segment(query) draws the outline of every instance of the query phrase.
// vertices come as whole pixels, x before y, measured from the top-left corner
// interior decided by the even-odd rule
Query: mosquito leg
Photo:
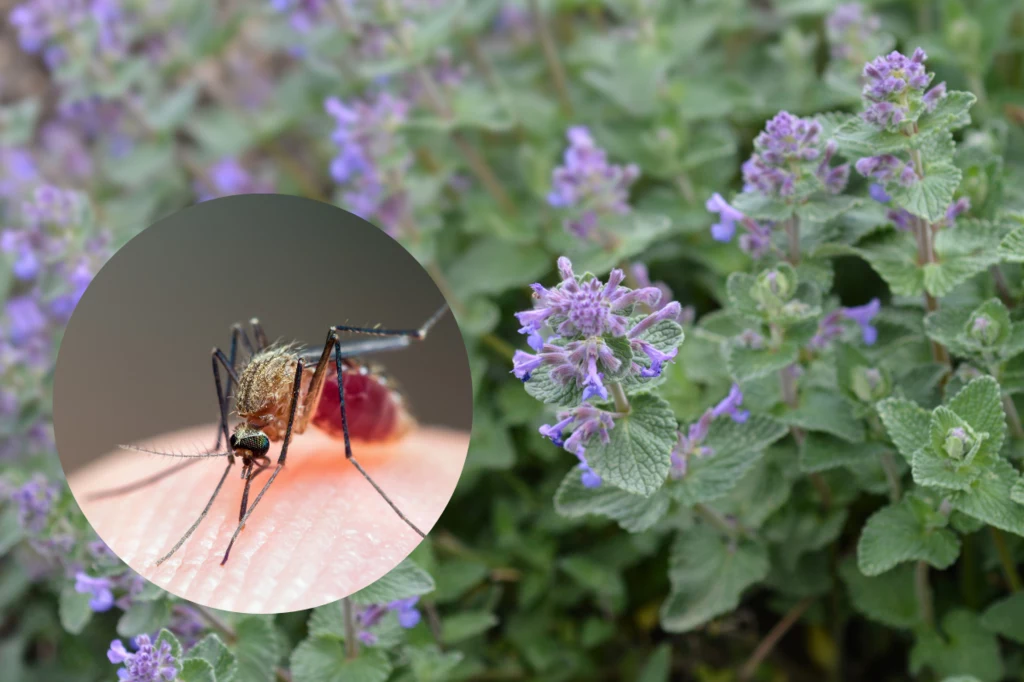
[[[348,428],[344,391],[344,383],[342,373],[342,356],[337,335],[333,336],[339,396],[340,410],[346,457],[356,468],[400,518],[422,538],[426,537],[425,533],[409,520],[388,496],[360,465],[353,455]]]
[[[239,522],[241,522],[247,508],[248,497],[251,483],[257,476],[268,468],[270,459],[262,458],[255,463],[255,468],[251,465],[243,470],[243,477],[246,481],[242,498],[239,515]]]
[[[257,318],[252,318],[250,321],[250,326],[252,327],[255,339],[259,349],[262,350],[266,349],[269,345],[267,338],[262,325]]]
[[[197,459],[188,459],[188,460],[175,465],[163,471],[125,485],[92,493],[86,496],[86,500],[98,500],[129,493],[157,482],[160,480],[196,463]]]
[[[218,362],[222,363],[229,372],[229,377],[237,383],[237,377],[228,360],[220,349],[214,348],[211,355],[211,360],[218,400],[220,415],[220,429],[214,450],[219,449],[222,437],[226,446],[230,441],[227,419],[228,407],[228,399],[222,384]],[[228,453],[229,460],[234,461],[234,453]],[[227,389],[230,391],[230,381]]]
[[[167,554],[157,560],[156,565],[160,565],[174,554],[186,541],[195,531],[206,516],[223,485],[231,468],[234,464],[234,459],[230,458],[228,463],[214,491],[209,500],[197,519]]]
[[[413,340],[422,340],[426,338],[428,332],[440,318],[448,309],[447,304],[443,304],[419,329],[409,330],[393,330],[374,327],[375,328],[360,327],[341,325],[336,325],[331,329],[341,332],[347,332],[381,336],[391,336],[406,337]]]
[[[302,380],[304,364],[300,358],[296,364],[296,370],[287,426],[282,445],[281,453],[278,459],[276,468],[255,499],[252,505],[241,518],[238,526],[234,532],[222,560],[221,565],[226,563],[234,543],[249,517],[252,513],[283,467],[286,462],[287,451],[290,443],[298,403]]]
[[[227,366],[231,375],[236,375],[236,363],[239,337],[251,355],[253,352],[251,343],[243,328],[237,322],[232,328],[231,344],[226,367]],[[226,390],[223,393],[223,400],[222,413],[226,412],[227,407],[230,403],[233,385],[229,380]],[[224,436],[224,429],[218,429],[216,442],[212,450],[219,450],[221,445],[221,440]],[[219,378],[217,378],[218,390],[222,390]],[[220,393],[218,393],[220,406]]]

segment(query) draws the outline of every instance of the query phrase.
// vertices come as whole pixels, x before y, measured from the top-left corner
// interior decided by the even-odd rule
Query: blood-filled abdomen
[[[344,367],[343,378],[349,435],[351,439],[363,441],[384,441],[399,437],[408,429],[412,422],[406,411],[401,394],[389,387],[386,378],[360,366]],[[337,383],[337,375],[332,362],[322,394],[312,421],[315,426],[337,437],[343,437]]]

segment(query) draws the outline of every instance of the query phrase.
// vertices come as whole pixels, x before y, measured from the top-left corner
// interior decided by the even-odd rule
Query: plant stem
[[[1016,304],[1013,294],[1007,281],[999,265],[998,264],[990,266],[990,271],[998,295],[1003,304],[1012,309]]]
[[[569,96],[566,75],[551,34],[550,29],[542,13],[538,0],[530,0],[529,5],[535,28],[538,34],[545,60],[554,82],[562,110],[564,115],[568,116],[572,114],[572,106]]]
[[[900,479],[897,471],[896,464],[891,451],[886,451],[881,456],[881,462],[889,487],[891,503],[895,503],[899,501],[901,497],[901,488]]]
[[[998,553],[1004,574],[1011,592],[1019,592],[1022,588],[1022,581],[1015,562],[1006,542],[1005,536],[1002,531],[990,525],[989,529],[994,543]]]
[[[716,510],[703,503],[698,503],[694,508],[701,516],[722,533],[735,541],[739,534],[745,532],[737,523],[728,520]]]
[[[929,565],[924,561],[918,561],[915,573],[915,592],[918,600],[919,614],[922,622],[929,628],[934,628],[934,608],[932,591],[929,582]]]
[[[627,414],[630,412],[631,408],[629,401],[622,386],[617,382],[609,382],[609,387],[616,407],[616,411],[623,414]]]
[[[1019,439],[1024,438],[1024,426],[1021,421],[1018,411],[1012,398],[1009,394],[1003,394],[1002,399],[1003,404],[1010,426],[1011,433],[1014,437]]]
[[[814,597],[806,597],[793,606],[769,632],[760,643],[740,670],[738,678],[742,681],[749,680],[754,674],[758,667],[771,652],[779,641],[800,618],[814,601]]]
[[[192,604],[192,606],[200,615],[204,619],[230,643],[237,641],[237,632],[225,621],[207,607],[197,604]]]
[[[934,251],[933,232],[933,227],[925,220],[915,215],[912,222],[918,245],[918,264],[923,265],[938,262]],[[933,340],[931,344],[933,359],[937,362],[944,364],[950,364],[950,357],[945,347]],[[915,149],[909,153],[919,182],[924,178],[923,162],[920,150]],[[931,294],[925,291],[924,296],[925,306],[928,312],[934,312],[938,310],[938,302]],[[916,122],[913,127],[913,134],[917,134],[917,127]]]
[[[788,255],[787,259],[791,265],[795,266],[799,264],[800,260],[799,217],[795,214],[786,220],[785,225],[785,229],[788,239]]]
[[[358,647],[356,639],[356,632],[354,611],[350,598],[348,597],[342,599],[342,605],[345,633],[346,655],[349,660],[354,659],[358,654]]]

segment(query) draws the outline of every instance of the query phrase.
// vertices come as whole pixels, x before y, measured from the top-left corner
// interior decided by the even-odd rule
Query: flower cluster
[[[881,21],[877,15],[866,13],[864,6],[856,2],[851,2],[838,5],[825,22],[826,32],[832,57],[849,62],[858,62],[869,44],[874,40],[881,28]]]
[[[18,506],[18,520],[22,529],[29,533],[39,533],[46,527],[53,506],[60,494],[60,490],[55,486],[49,483],[43,475],[37,475],[13,492],[12,499]]]
[[[67,61],[69,46],[80,47],[84,38],[90,40],[96,55],[108,58],[122,56],[127,48],[125,15],[118,0],[29,0],[16,6],[10,13],[9,20],[18,32],[18,39],[22,49],[31,54],[41,54],[52,69]]]
[[[399,143],[396,132],[405,122],[409,106],[405,100],[385,92],[367,99],[353,101],[347,104],[335,97],[329,97],[325,102],[325,110],[335,119],[336,125],[332,138],[339,151],[331,164],[330,171],[334,180],[346,188],[342,198],[345,207],[360,216],[381,225],[389,234],[396,235],[407,227],[409,207],[403,181],[412,159]]]
[[[559,421],[552,425],[542,425],[539,430],[540,434],[549,439],[556,445],[575,455],[579,461],[578,467],[581,471],[581,481],[585,487],[592,488],[601,486],[602,479],[590,466],[586,458],[586,446],[596,435],[602,443],[606,444],[610,442],[609,430],[614,429],[614,414],[585,404],[574,409],[561,412],[557,415]],[[571,429],[571,435],[564,437],[566,429]]]
[[[592,237],[602,215],[629,213],[628,189],[639,176],[639,169],[634,163],[623,166],[608,163],[606,151],[597,146],[588,129],[582,125],[569,128],[567,135],[570,144],[564,154],[563,165],[556,168],[552,175],[552,189],[548,197],[549,204],[555,208],[574,208],[572,217],[567,219],[564,224],[566,230],[580,238]]]
[[[222,159],[211,166],[203,180],[196,180],[195,189],[199,201],[205,201],[213,198],[241,194],[255,194],[272,193],[274,189],[273,185],[264,179],[256,177],[235,158],[228,157]]]
[[[408,629],[415,627],[421,620],[421,614],[416,607],[419,597],[414,597],[393,601],[387,604],[375,604],[364,607],[356,616],[356,622],[358,629],[357,636],[364,644],[371,645],[378,643],[378,635],[371,631],[387,613],[395,613],[401,627]]]
[[[573,382],[584,391],[585,400],[595,396],[608,400],[608,393],[604,383],[604,373],[618,373],[622,365],[607,343],[606,337],[627,338],[632,350],[647,357],[647,367],[633,359],[629,371],[636,376],[648,378],[660,375],[664,363],[674,358],[677,351],[663,352],[643,338],[643,334],[660,321],[676,319],[681,314],[681,306],[676,302],[669,303],[634,324],[628,318],[637,304],[655,307],[660,302],[661,293],[655,286],[632,290],[620,285],[625,277],[623,270],[612,270],[606,284],[594,277],[577,279],[569,259],[562,257],[558,261],[562,282],[551,290],[534,283],[535,308],[515,314],[521,324],[520,333],[528,334],[528,343],[537,353],[515,352],[513,374],[524,381],[529,381],[533,372],[543,365],[549,366],[552,377],[563,385]],[[555,336],[544,339],[543,329],[549,329]]]
[[[287,15],[291,26],[300,33],[309,33],[322,18],[329,0],[270,0],[271,8],[276,12]]]
[[[860,328],[863,342],[867,345],[872,345],[876,343],[878,335],[878,329],[873,324],[873,320],[881,310],[881,303],[878,298],[874,298],[866,304],[860,306],[839,308],[825,316],[819,323],[818,331],[808,344],[811,349],[821,350],[828,346],[831,341],[840,336],[843,332],[842,322],[846,320],[855,322]]]
[[[749,417],[749,411],[741,409],[744,398],[739,385],[733,384],[727,396],[715,405],[707,409],[697,421],[690,425],[686,433],[679,431],[677,444],[671,454],[671,473],[674,478],[680,478],[686,475],[689,457],[708,457],[714,454],[714,449],[703,444],[708,434],[712,421],[727,415],[736,423],[745,423]]]
[[[821,125],[813,119],[796,117],[785,111],[781,111],[766,123],[765,130],[754,139],[754,154],[741,166],[745,185],[744,192],[756,191],[771,196],[790,197],[797,193],[800,184],[809,176],[815,177],[826,190],[832,193],[839,193],[845,188],[849,174],[849,165],[830,166],[831,162],[838,148],[834,141],[821,141]],[[809,161],[813,167],[807,169]]]
[[[142,634],[134,639],[135,653],[129,652],[120,640],[113,640],[106,655],[111,663],[124,666],[118,671],[118,677],[121,682],[168,682],[175,680],[180,670],[169,643],[165,641],[156,646],[148,635]]]
[[[926,53],[919,46],[909,58],[897,51],[877,58],[865,65],[863,75],[865,82],[862,93],[868,108],[862,113],[863,119],[881,129],[895,129],[922,106],[928,111],[932,111],[946,93],[945,83],[941,83],[925,92],[933,77],[925,68]]]
[[[902,187],[910,187],[919,181],[919,177],[912,163],[902,160],[891,154],[885,154],[877,156],[865,157],[858,160],[855,165],[856,170],[863,176],[875,179],[884,186],[895,181]]]
[[[719,193],[714,193],[707,201],[705,205],[708,211],[719,214],[719,222],[713,224],[711,228],[712,237],[717,241],[726,243],[731,242],[735,234],[737,223],[741,224],[747,231],[739,237],[739,248],[756,260],[762,257],[771,249],[771,227],[763,225],[747,216],[728,203]]]

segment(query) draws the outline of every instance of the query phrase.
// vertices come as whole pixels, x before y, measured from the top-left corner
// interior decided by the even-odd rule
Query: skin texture
[[[312,428],[291,443],[286,464],[239,535],[226,565],[219,564],[237,523],[243,486],[238,459],[205,520],[177,553],[158,567],[154,562],[171,548],[204,508],[227,464],[227,459],[204,459],[144,489],[111,498],[89,501],[88,494],[123,485],[171,467],[183,460],[121,450],[101,458],[69,477],[70,487],[88,520],[116,554],[141,575],[178,596],[209,607],[247,613],[275,613],[311,608],[343,598],[380,578],[407,556],[421,541],[345,458],[343,442]],[[468,448],[469,434],[419,426],[397,441],[384,444],[352,443],[356,459],[413,523],[427,533],[445,509],[460,475]],[[144,447],[182,453],[206,451],[212,443],[215,426],[209,425],[163,436],[146,442]],[[250,506],[274,468],[254,480],[249,499]],[[268,453],[276,466],[279,442]]]

